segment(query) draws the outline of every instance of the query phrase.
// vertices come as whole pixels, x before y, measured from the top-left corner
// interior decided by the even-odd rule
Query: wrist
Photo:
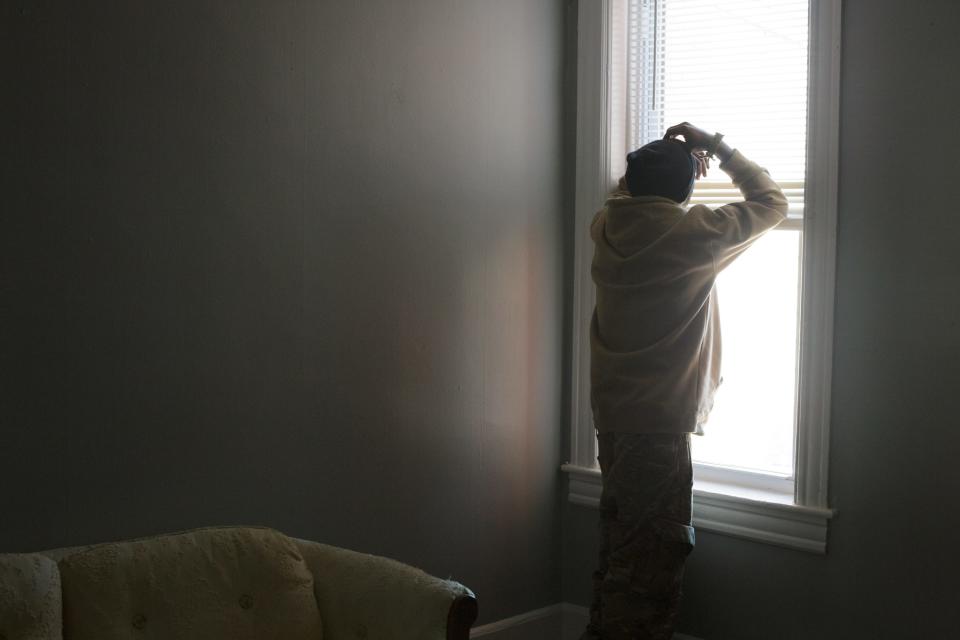
[[[709,141],[705,146],[705,150],[708,157],[714,157],[718,148],[722,141],[724,137],[723,133],[716,132],[711,136]]]
[[[735,150],[731,147],[724,141],[720,141],[715,150],[716,157],[720,159],[721,163],[728,161],[733,154]]]

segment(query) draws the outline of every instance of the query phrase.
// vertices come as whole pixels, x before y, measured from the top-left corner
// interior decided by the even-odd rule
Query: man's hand
[[[705,152],[710,149],[715,135],[706,131],[687,122],[685,122],[672,126],[667,129],[663,139],[673,139],[682,136],[689,151],[695,154],[699,151]]]
[[[728,161],[734,150],[721,139],[714,149],[716,135],[708,132],[687,122],[683,122],[667,129],[663,139],[676,139],[680,136],[684,137],[682,142],[693,156],[696,162],[696,179],[706,176],[709,167],[710,152],[715,152],[722,162]]]

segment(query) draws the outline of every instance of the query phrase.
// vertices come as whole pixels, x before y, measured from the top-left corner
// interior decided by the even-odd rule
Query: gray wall
[[[958,622],[957,575],[960,559],[955,539],[960,520],[954,494],[960,487],[960,438],[954,401],[960,381],[960,305],[958,297],[960,219],[950,189],[958,180],[960,77],[953,68],[960,57],[960,5],[946,0],[918,2],[848,0],[844,3],[838,277],[831,455],[831,502],[840,512],[831,527],[828,556],[820,557],[701,532],[688,568],[682,630],[709,640],[955,637]],[[596,540],[596,511],[566,506],[564,597],[585,605]]]
[[[464,582],[479,592],[483,622],[559,601],[558,477],[563,335],[563,5],[552,0],[307,2],[67,2],[20,0],[0,7],[3,72],[0,251],[0,550],[25,550],[106,540],[219,523],[265,523],[299,536],[389,555]]]

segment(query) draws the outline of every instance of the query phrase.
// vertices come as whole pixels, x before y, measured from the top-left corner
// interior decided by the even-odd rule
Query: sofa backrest
[[[212,528],[139,540],[101,545],[61,558],[59,565],[63,598],[63,627],[65,640],[126,640],[132,637],[196,640],[227,638],[234,640],[261,640],[272,637],[293,640],[321,640],[323,635],[319,610],[314,596],[313,577],[294,543],[276,530],[252,528]]]

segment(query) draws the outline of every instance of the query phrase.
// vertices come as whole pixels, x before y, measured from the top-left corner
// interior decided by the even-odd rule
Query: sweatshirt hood
[[[601,226],[594,235],[594,239],[607,246],[620,257],[627,258],[643,251],[655,243],[685,216],[685,209],[676,202],[668,198],[657,196],[639,196],[637,197],[615,197],[608,200],[596,223]]]

